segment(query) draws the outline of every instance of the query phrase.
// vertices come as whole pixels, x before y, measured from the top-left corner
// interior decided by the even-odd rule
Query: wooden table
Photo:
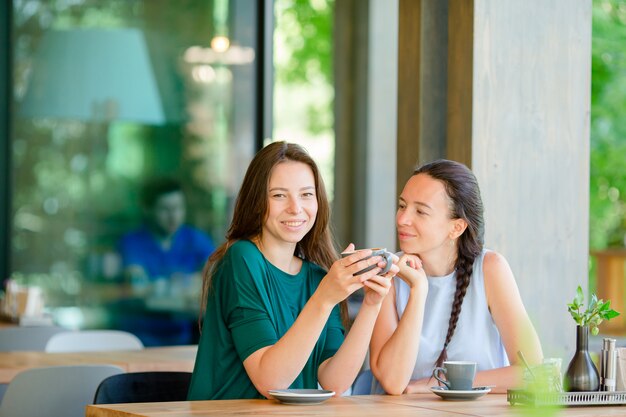
[[[154,371],[192,371],[197,351],[197,345],[191,346],[159,347],[133,351],[82,352],[72,353],[27,352],[23,351],[15,352],[0,352],[0,384],[7,384],[20,372],[27,369],[38,367],[66,365],[99,364],[109,364],[118,366],[129,372]]]
[[[509,406],[505,394],[489,394],[474,401],[444,401],[432,394],[414,394],[398,396],[359,396],[332,398],[322,404],[302,406],[281,404],[273,400],[231,400],[130,404],[106,405],[91,405],[87,407],[86,417],[187,417],[220,416],[253,416],[257,417],[270,416],[356,416],[360,417],[379,416],[393,417],[414,416],[427,417],[440,416],[535,416],[544,411],[541,415],[568,416],[626,416],[626,406],[594,407],[572,407],[555,410],[551,413],[545,413],[546,410],[520,406]]]

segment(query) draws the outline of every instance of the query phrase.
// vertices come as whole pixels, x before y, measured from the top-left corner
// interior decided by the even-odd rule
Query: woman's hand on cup
[[[397,263],[394,259],[395,255],[389,254],[383,250],[377,249],[377,252],[382,252],[384,256],[377,255],[371,256],[374,252],[372,248],[355,250],[354,244],[350,243],[342,252],[342,258],[334,263],[333,266],[338,263],[349,273],[362,283],[375,276],[385,270],[387,266],[387,262],[385,256],[391,256],[392,263]],[[392,264],[383,276],[394,276],[397,272],[396,268],[394,273]]]
[[[391,285],[391,278],[397,274],[399,270],[398,261],[399,258],[395,255],[392,255],[392,264],[388,272],[382,275],[376,275],[363,282],[365,289],[365,294],[363,302],[364,305],[380,305],[390,289]],[[377,265],[381,268],[381,262]],[[382,263],[385,263],[384,259]]]
[[[362,274],[354,275],[358,272],[370,266],[380,264],[383,259],[381,256],[375,256],[369,257],[372,252],[369,248],[356,252],[350,255],[335,261],[326,275],[318,287],[319,294],[324,296],[324,300],[328,300],[334,304],[341,302],[351,294],[364,286],[363,282],[375,277],[381,270],[380,265]],[[354,245],[350,244],[346,250],[354,250]]]
[[[363,301],[363,305],[377,305],[381,304],[383,300],[388,293],[391,286],[391,281],[389,278],[382,276],[375,276],[364,282],[363,284],[365,288],[365,293]]]

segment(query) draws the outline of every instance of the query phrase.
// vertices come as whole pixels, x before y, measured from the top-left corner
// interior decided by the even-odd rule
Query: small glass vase
[[[598,391],[599,387],[599,376],[598,371],[589,354],[588,347],[589,326],[577,326],[576,351],[568,366],[564,379],[564,386],[565,390],[570,392],[593,391]]]

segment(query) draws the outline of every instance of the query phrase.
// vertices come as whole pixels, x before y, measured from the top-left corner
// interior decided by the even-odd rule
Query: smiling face
[[[302,162],[287,161],[278,164],[273,168],[268,185],[268,208],[263,226],[262,239],[264,246],[287,243],[295,245],[309,232],[315,223],[318,207],[314,175],[310,167]]]
[[[424,256],[431,254],[439,254],[443,257],[449,257],[450,250],[455,248],[448,243],[463,232],[463,219],[450,219],[450,200],[447,194],[443,183],[425,174],[419,174],[411,177],[406,184],[399,199],[399,203],[396,218],[396,223],[400,247],[404,252]]]

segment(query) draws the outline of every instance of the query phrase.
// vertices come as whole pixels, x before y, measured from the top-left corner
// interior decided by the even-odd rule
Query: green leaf
[[[572,303],[567,304],[568,310],[577,325],[585,325],[589,326],[592,334],[596,336],[599,332],[598,326],[605,320],[609,320],[612,318],[617,317],[620,313],[610,308],[610,300],[605,301],[598,298],[596,294],[592,294],[589,298],[590,302],[585,310],[581,312],[579,308],[583,307],[584,295],[581,286],[577,287],[576,295]]]
[[[620,315],[620,313],[614,310],[611,310],[606,313],[606,317],[603,317],[607,320],[611,319],[612,318],[616,317]]]
[[[577,288],[577,292],[573,302],[579,305],[582,305],[584,301],[584,297],[583,292],[581,286],[578,286]]]

